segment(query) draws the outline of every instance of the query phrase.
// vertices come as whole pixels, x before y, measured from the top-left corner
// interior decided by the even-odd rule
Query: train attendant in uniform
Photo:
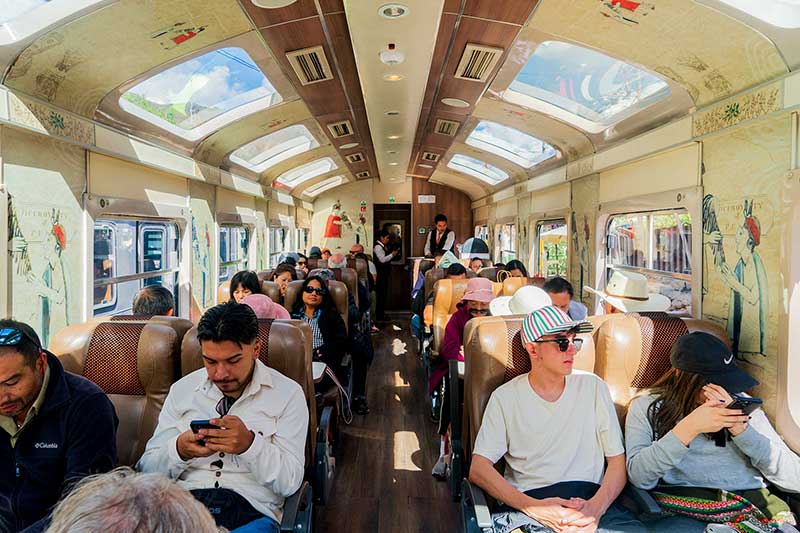
[[[648,292],[647,278],[643,275],[638,273],[618,270],[614,270],[605,290],[595,289],[588,286],[583,287],[590,292],[597,295],[603,303],[605,314],[643,312],[665,312],[671,307],[671,300],[662,294],[653,294]]]
[[[65,371],[58,358],[43,348],[36,333],[26,324],[10,320],[0,320],[0,428],[0,500],[9,502],[0,506],[0,524],[11,522],[11,531],[40,532],[46,528],[50,510],[71,485],[86,476],[111,470],[116,464],[116,430],[118,422],[113,405],[101,389],[89,380]]]
[[[646,529],[632,514],[614,502],[626,483],[625,458],[622,433],[608,386],[593,373],[573,371],[574,358],[580,356],[581,341],[575,334],[591,332],[592,323],[572,320],[556,306],[547,306],[533,312],[525,318],[521,332],[522,341],[530,358],[531,370],[498,387],[489,399],[475,443],[469,479],[503,504],[493,516],[496,531],[509,532],[519,528],[526,532],[565,531],[641,532]],[[505,459],[505,471],[502,475],[493,467],[501,459]]]
[[[256,273],[252,271],[239,271],[231,278],[230,285],[230,302],[240,303],[242,299],[251,294],[257,294],[261,292],[261,284]]]
[[[447,217],[443,214],[437,214],[434,220],[435,227],[435,231],[431,231],[424,248],[424,255],[429,257],[434,256],[441,251],[454,251],[455,235],[453,231],[448,228]]]
[[[387,248],[390,240],[390,233],[385,229],[378,232],[373,256],[376,262],[377,277],[376,290],[376,320],[382,323],[386,321],[385,311],[386,301],[388,297],[389,282],[391,273],[391,261],[395,259],[401,250],[396,249],[389,253]]]
[[[204,366],[173,384],[161,411],[157,428],[137,466],[143,472],[164,474],[188,490],[207,507],[219,525],[235,533],[277,532],[285,498],[297,491],[303,480],[309,414],[304,393],[299,384],[263,364],[259,359],[258,319],[250,306],[230,302],[208,309],[197,326],[197,336],[202,348]],[[214,428],[201,428],[196,432],[189,426],[192,420],[206,420]]]
[[[700,331],[683,335],[673,346],[670,357],[672,368],[650,389],[632,400],[626,419],[626,441],[628,474],[632,484],[647,490],[655,489],[656,500],[676,516],[663,519],[656,524],[656,531],[704,532],[742,531],[731,526],[749,524],[747,531],[798,531],[790,524],[796,521],[786,504],[769,485],[788,493],[800,493],[800,457],[789,449],[761,409],[754,409],[748,417],[741,409],[732,408],[733,396],[753,387],[759,383],[736,365],[734,356],[729,347],[715,336]],[[725,506],[727,514],[709,513],[701,510]],[[719,439],[713,438],[716,432],[722,432]]]

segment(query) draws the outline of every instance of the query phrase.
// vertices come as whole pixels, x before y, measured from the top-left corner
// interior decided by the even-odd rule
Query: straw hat
[[[503,296],[495,298],[490,304],[490,309],[492,316],[520,315],[529,314],[538,309],[552,304],[551,298],[545,291],[538,287],[530,285],[526,285],[518,289],[513,296]]]
[[[648,290],[647,279],[644,275],[633,272],[614,270],[605,290],[599,290],[586,286],[584,288],[623,312],[662,312],[670,309],[671,303],[669,298],[660,294],[650,294]]]

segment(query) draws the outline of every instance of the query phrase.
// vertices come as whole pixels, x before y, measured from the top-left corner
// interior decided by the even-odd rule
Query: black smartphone
[[[208,419],[204,420],[192,420],[190,423],[190,427],[193,433],[198,433],[202,429],[219,429],[219,426],[212,425]]]
[[[744,414],[749,415],[757,409],[763,404],[763,400],[759,398],[750,397],[735,395],[731,395],[734,401],[726,408],[731,409],[736,409],[741,410]]]

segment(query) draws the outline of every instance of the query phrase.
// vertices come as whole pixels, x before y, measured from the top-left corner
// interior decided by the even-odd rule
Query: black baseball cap
[[[682,371],[701,375],[709,383],[721,386],[729,393],[739,393],[758,385],[758,381],[736,365],[735,358],[729,347],[717,337],[704,332],[693,332],[682,336],[676,341],[672,348],[670,360],[673,367]]]

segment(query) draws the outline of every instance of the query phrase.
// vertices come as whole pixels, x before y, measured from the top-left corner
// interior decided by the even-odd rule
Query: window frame
[[[98,226],[98,222],[95,222],[92,232],[93,233],[99,229],[109,231],[111,237],[110,242],[111,244],[108,257],[112,258],[111,271],[111,276],[107,279],[115,279],[117,266],[116,261],[116,227],[104,222]],[[92,301],[92,316],[98,310],[110,308],[114,308],[117,303],[117,284],[103,284],[111,286],[112,297],[110,301],[104,304],[103,303],[95,304],[93,294]],[[92,251],[93,261],[93,266],[96,259],[94,251],[96,240],[93,239]],[[92,277],[92,282],[93,288],[97,288],[94,285],[96,279],[93,272]],[[107,278],[101,278],[104,280]]]
[[[63,24],[88,12],[99,7],[98,4],[107,3],[107,0],[71,0],[62,2],[54,1],[40,5],[15,18],[0,24],[0,47],[19,43],[44,30],[57,24]],[[25,16],[33,14],[37,16]]]
[[[260,137],[242,145],[235,149],[228,157],[229,161],[234,164],[256,173],[260,174],[281,163],[287,160],[315,149],[320,146],[320,142],[304,123],[295,123]],[[291,147],[278,153],[255,165],[235,154],[250,145],[258,142],[272,136],[280,134],[291,128],[303,128],[308,135],[311,141],[309,147],[301,151],[296,151],[288,155],[284,155],[288,152],[296,150],[296,147]],[[276,146],[278,146],[292,141],[302,136],[298,135]]]
[[[529,271],[544,277],[550,277],[546,272],[542,272],[540,268],[541,264],[540,234],[539,231],[542,226],[549,224],[563,224],[566,230],[566,234],[565,238],[567,245],[565,255],[565,270],[562,274],[557,272],[556,276],[568,279],[569,275],[570,253],[569,231],[570,229],[567,217],[558,218],[540,219],[535,221],[533,227],[535,238],[529,263],[530,266]]]
[[[337,171],[339,167],[333,157],[329,156],[324,156],[294,167],[279,175],[274,181],[286,187],[293,189],[312,179],[321,177],[331,172]],[[330,161],[331,167],[324,171],[313,175],[300,174],[292,180],[284,179],[287,175],[298,172],[300,169],[309,168],[316,164]]]
[[[217,285],[218,285],[230,280],[235,273],[242,270],[248,270],[250,265],[253,230],[251,225],[244,223],[230,223],[227,222],[219,224],[218,237],[217,264]],[[229,230],[228,235],[232,234],[231,229],[243,229],[245,233],[246,245],[242,248],[244,257],[231,260],[229,256],[227,261],[222,261],[223,239],[223,234],[224,230]],[[228,267],[242,265],[244,266],[236,270],[228,277],[222,280],[222,271]],[[228,238],[226,249],[226,254],[230,252],[232,244]]]
[[[449,160],[446,165],[448,169],[461,175],[467,176],[478,180],[482,183],[488,186],[493,187],[497,186],[509,180],[512,176],[503,169],[492,164],[463,153],[455,153]],[[459,158],[463,158],[484,164],[502,173],[505,177],[497,181],[487,175],[473,169],[467,165],[463,165],[456,163],[452,163]],[[482,178],[481,175],[485,176],[486,179]]]
[[[761,10],[747,9],[755,4],[746,0],[718,0],[721,4],[747,16],[755,19],[774,28],[782,30],[793,30],[800,29],[800,5],[788,5],[780,0],[762,0],[756,3]],[[779,22],[788,20],[792,21],[791,25],[780,24]],[[766,17],[762,16],[766,12],[770,12],[771,16]]]
[[[492,154],[523,168],[529,170],[551,159],[558,157],[560,153],[557,148],[542,140],[526,132],[507,125],[502,123],[489,120],[480,120],[467,137],[464,142],[468,145],[484,152]],[[528,160],[517,155],[512,151],[501,146],[482,139],[478,139],[474,137],[478,129],[482,124],[497,126],[526,136],[536,141],[553,150],[552,155],[539,159],[535,160],[529,164],[522,164]]]
[[[508,222],[496,222],[495,227],[494,263],[501,263],[505,264],[510,261],[517,259],[518,252],[517,247],[518,233],[516,221],[510,221]],[[504,227],[511,227],[509,238],[509,242],[513,245],[513,249],[509,250],[502,247],[502,236]],[[503,260],[505,259],[503,254],[508,252],[513,253],[513,257],[507,260]]]

